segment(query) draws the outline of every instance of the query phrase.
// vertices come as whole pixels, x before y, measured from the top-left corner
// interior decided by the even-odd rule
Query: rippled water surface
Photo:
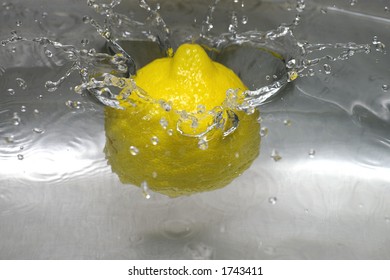
[[[389,259],[390,229],[390,60],[386,49],[390,45],[390,14],[386,1],[360,1],[351,5],[350,1],[308,1],[293,35],[299,42],[317,44],[355,43],[371,45],[371,53],[359,53],[340,61],[326,60],[305,69],[304,76],[287,85],[276,96],[260,106],[262,143],[260,155],[248,170],[224,189],[173,199],[154,193],[146,200],[140,188],[122,184],[107,164],[103,150],[105,143],[103,106],[90,94],[78,95],[73,88],[81,83],[80,74],[73,72],[56,91],[48,91],[44,83],[62,78],[72,63],[56,48],[44,48],[37,43],[25,42],[0,47],[0,259],[286,259]],[[48,37],[65,45],[108,51],[107,44],[90,24],[84,24],[86,15],[103,23],[104,16],[99,15],[83,1],[5,1],[0,7],[0,40],[7,40],[13,30],[25,38]],[[264,31],[275,29],[283,22],[292,23],[296,14],[296,1],[220,1],[213,20],[215,33],[227,31],[232,17],[231,10],[237,11],[240,31],[257,29]],[[184,38],[201,24],[208,12],[209,1],[161,1],[160,13],[170,27],[174,38]],[[256,81],[247,86],[257,88],[262,83],[275,79],[272,75],[286,71],[253,50],[229,48],[216,59],[234,68],[240,64],[245,65],[243,80]],[[137,42],[126,46],[140,65],[161,54],[152,44],[143,50]],[[124,1],[120,7],[122,13],[133,15],[138,21],[145,21],[146,14],[138,5],[138,1]],[[341,52],[332,49],[314,51],[311,57],[336,56]]]

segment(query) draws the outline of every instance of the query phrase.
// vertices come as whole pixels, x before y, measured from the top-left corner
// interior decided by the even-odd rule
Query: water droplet
[[[157,145],[159,142],[159,138],[157,136],[153,136],[151,139],[151,143],[154,145]]]
[[[239,158],[240,156],[240,155],[237,151],[235,154],[235,158]]]
[[[26,107],[27,106],[23,105],[21,107],[21,112],[26,112]]]
[[[314,158],[315,156],[316,151],[314,149],[310,149],[308,153],[308,154],[310,158]]]
[[[296,65],[296,60],[294,59],[292,59],[288,61],[286,65],[287,68],[291,68],[290,69],[295,67]]]
[[[270,75],[266,75],[266,77],[265,77],[268,82],[271,78],[271,76]]]
[[[304,211],[307,215],[309,213],[309,209],[305,208]]]
[[[199,260],[203,260],[212,259],[214,254],[214,252],[213,248],[203,243],[190,243],[192,244],[188,244],[185,248],[185,251],[189,254],[192,259]]]
[[[65,105],[70,108],[73,109],[80,109],[81,107],[81,102],[77,101],[73,101],[69,100],[66,103],[65,101]]]
[[[323,8],[320,10],[322,14],[326,14],[329,12],[325,9]]]
[[[248,23],[248,16],[244,15],[242,17],[241,23],[242,21],[242,25],[243,23],[244,25]]]
[[[160,125],[161,125],[163,129],[167,129],[168,125],[168,122],[163,116],[160,120]]]
[[[358,0],[351,0],[350,3],[351,7],[352,6],[356,5],[357,1]]]
[[[36,114],[39,114],[40,113],[38,109],[34,109],[34,111],[32,111]]]
[[[197,112],[198,114],[202,114],[205,113],[206,109],[206,107],[205,106],[200,104],[200,105],[197,106]]]
[[[90,22],[91,18],[88,16],[84,16],[82,19],[82,21],[86,24]]]
[[[141,184],[141,186],[142,192],[144,196],[146,199],[150,199],[151,197],[150,192],[149,194],[149,189],[148,185],[146,181],[143,181]]]
[[[18,27],[22,26],[22,21],[21,20],[17,20],[16,23],[17,28]]]
[[[7,89],[7,91],[9,95],[14,95],[15,94],[15,90],[11,88]]]
[[[328,64],[324,64],[323,66],[325,74],[330,74],[331,72],[331,66]]]
[[[384,12],[389,12],[389,7],[387,6],[385,6],[384,10],[386,11]]]
[[[81,45],[84,47],[89,44],[89,40],[87,38],[83,38],[81,41]]]
[[[314,69],[308,69],[307,74],[308,72],[308,76],[312,76],[311,77],[315,75],[315,73]]]
[[[163,109],[168,112],[172,109],[171,104],[168,104],[170,103],[164,101],[160,101],[160,104]]]
[[[13,135],[9,135],[5,137],[5,141],[8,143],[13,143],[14,141],[14,136]]]
[[[33,132],[38,134],[42,134],[46,131],[44,129],[38,128],[33,128]]]
[[[171,136],[173,135],[173,129],[168,129],[167,132],[168,135]]]
[[[158,175],[156,171],[153,171],[152,173],[152,177],[155,178],[157,178]]]
[[[262,127],[260,130],[260,136],[263,137],[267,136],[268,134],[268,128],[266,127]]]
[[[53,54],[50,50],[45,50],[45,52],[44,52],[46,56],[50,58],[51,56],[52,58]]]
[[[191,226],[191,222],[184,220],[165,220],[163,224],[163,235],[168,238],[173,239],[180,239],[185,238],[192,234]]]
[[[275,205],[277,202],[277,197],[269,197],[268,202],[273,205]]]
[[[277,150],[274,149],[274,151],[273,149],[270,157],[276,162],[281,160],[282,158],[279,154]]]
[[[27,84],[25,80],[21,78],[16,78],[16,83],[17,81],[18,86],[24,90],[27,88]]]
[[[17,157],[19,160],[23,160],[24,158],[25,157],[21,154],[18,154]]]
[[[208,141],[207,143],[206,139],[203,138],[199,140],[198,144],[198,148],[202,150],[207,150],[208,148]]]
[[[13,119],[12,117],[13,123],[13,125],[18,126],[20,124],[21,120],[18,114],[16,113],[18,112],[14,112],[13,115]]]
[[[380,41],[379,41],[377,36],[374,36],[373,39],[372,43],[376,51],[381,52],[385,52],[385,44]]]
[[[389,85],[385,84],[382,85],[382,90],[386,92],[388,91],[389,87]]]
[[[302,13],[304,11],[305,7],[306,7],[305,2],[304,0],[298,0],[297,2],[296,9],[298,13]]]
[[[129,150],[131,154],[131,155],[135,156],[138,155],[139,151],[139,149],[138,148],[134,146],[130,146]]]
[[[20,150],[24,150],[24,146],[20,146]]]
[[[283,121],[283,124],[286,126],[291,126],[292,123],[291,120],[287,119]]]

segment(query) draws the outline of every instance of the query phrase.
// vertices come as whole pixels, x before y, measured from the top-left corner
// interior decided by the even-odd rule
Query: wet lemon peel
[[[142,93],[130,95],[119,102],[123,110],[107,107],[105,113],[106,146],[105,151],[113,172],[117,173],[122,183],[127,183],[139,186],[146,182],[151,190],[173,197],[216,189],[225,186],[247,169],[259,153],[260,137],[260,126],[258,122],[258,112],[248,115],[240,111],[234,111],[239,120],[239,126],[234,132],[224,136],[224,127],[215,127],[202,135],[214,122],[216,117],[208,112],[223,107],[228,89],[236,90],[238,99],[243,98],[243,92],[247,89],[233,71],[209,58],[203,48],[195,44],[183,44],[178,48],[173,56],[157,59],[140,69],[134,79],[136,85],[142,89]],[[136,147],[138,152],[134,155],[129,152],[130,147]],[[222,114],[225,119],[228,113],[222,109]],[[195,126],[193,118],[186,118],[186,116],[195,116]]]

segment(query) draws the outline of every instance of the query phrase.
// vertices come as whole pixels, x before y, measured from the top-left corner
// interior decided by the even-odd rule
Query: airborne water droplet
[[[282,159],[282,158],[279,154],[277,150],[274,149],[274,151],[273,149],[270,157],[276,162]]]
[[[150,199],[151,197],[150,192],[149,194],[149,189],[148,185],[146,181],[143,181],[141,184],[141,186],[142,192],[144,196],[146,199]]]
[[[138,155],[139,151],[139,149],[138,148],[134,146],[130,146],[129,150],[131,154],[131,155],[135,156]]]
[[[283,121],[283,124],[286,126],[291,126],[292,123],[291,120],[287,119]]]
[[[267,136],[268,134],[268,128],[266,127],[262,127],[260,130],[260,136],[263,137]]]
[[[275,205],[277,202],[277,197],[269,197],[268,202],[273,205]]]
[[[385,84],[382,85],[382,90],[385,92],[387,92],[389,88],[389,85]]]

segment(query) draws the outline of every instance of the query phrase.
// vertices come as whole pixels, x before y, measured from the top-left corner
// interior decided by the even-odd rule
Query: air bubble
[[[159,138],[157,136],[153,136],[151,139],[151,143],[154,145],[157,145],[159,142]]]
[[[135,156],[138,155],[139,151],[139,149],[138,148],[134,146],[130,146],[129,150],[131,155]]]
[[[277,202],[277,197],[269,197],[268,202],[273,205],[275,205]]]
[[[18,160],[23,160],[24,158],[25,157],[21,154],[18,154],[17,156]]]

